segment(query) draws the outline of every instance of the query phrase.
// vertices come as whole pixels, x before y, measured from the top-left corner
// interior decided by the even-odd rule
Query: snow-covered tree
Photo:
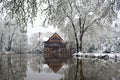
[[[19,26],[16,22],[14,18],[12,18],[9,16],[8,16],[4,13],[2,14],[1,12],[1,17],[0,24],[1,22],[0,33],[0,50],[3,51],[16,51],[16,53],[18,49],[14,49],[16,48],[14,47],[21,48],[17,45],[20,44],[18,45],[22,44],[26,45],[27,48],[27,33],[26,32],[22,32],[22,28],[24,27]],[[19,36],[23,34],[24,34],[24,36]],[[17,41],[20,41],[21,38],[21,43]],[[21,47],[25,49],[23,46]],[[24,51],[23,49],[22,51]]]
[[[34,33],[30,38],[30,45],[32,50],[36,52],[38,51],[38,52],[43,50],[43,41],[42,37],[43,39],[42,33],[38,32],[40,33]]]
[[[120,17],[119,17],[120,15],[119,14],[120,12],[118,12],[117,19],[113,21],[113,24],[111,25],[112,30],[109,32],[109,35],[110,37],[108,37],[106,39],[104,39],[104,41],[102,41],[103,43],[100,45],[100,48],[98,49],[98,52],[100,51],[100,52],[109,52],[110,53],[113,52],[113,53],[119,53],[120,51],[119,48],[120,48],[120,24],[119,23],[120,22]],[[100,50],[99,50],[100,49]]]
[[[27,24],[27,23],[29,20],[32,24],[35,16],[36,18],[37,13],[38,5],[37,5],[39,1],[37,0],[1,0],[0,3],[2,12],[5,13],[10,16],[15,18],[17,24],[18,23],[20,25],[24,26],[23,30],[27,31],[26,30],[25,28]]]
[[[102,29],[104,28],[104,22],[106,25],[108,29],[108,24],[110,24],[111,23],[114,18],[115,20],[116,14],[114,10],[113,11],[114,4],[117,2],[114,0],[113,1],[107,0],[109,1],[104,0],[100,1],[101,0],[88,0],[90,1],[84,0],[56,0],[50,1],[48,0],[48,6],[43,10],[43,14],[44,12],[46,13],[46,17],[45,21],[48,22],[48,23],[56,26],[63,31],[65,31],[65,34],[69,35],[74,38],[74,39],[76,43],[77,51],[82,51],[83,49],[83,45],[86,44],[87,41],[92,42],[94,41],[90,40],[92,41],[86,40],[89,39],[92,35],[92,39],[96,40],[97,43],[97,39],[93,36],[97,36],[94,34],[100,34],[100,32],[98,32],[100,29],[104,32]],[[74,36],[71,36],[72,35]]]
[[[28,39],[27,39],[27,36],[26,33],[21,33],[21,32],[16,33],[14,40],[13,41],[12,49],[14,52],[24,53],[27,52],[28,50],[27,50],[28,49]],[[18,36],[19,36],[19,37]],[[18,38],[17,37],[18,37]]]

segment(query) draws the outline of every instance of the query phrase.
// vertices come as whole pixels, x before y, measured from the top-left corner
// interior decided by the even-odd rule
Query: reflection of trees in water
[[[112,63],[110,61],[96,60],[97,61],[91,60],[83,60],[83,66],[82,64],[83,69],[83,73],[85,80],[119,80],[120,78],[120,64],[119,66],[120,62],[116,62]],[[69,64],[69,66],[67,70],[65,70],[65,73],[63,74],[65,74],[63,79],[60,80],[74,80],[75,74],[75,70],[76,66],[73,62],[73,64]],[[80,80],[80,71],[77,72],[79,72],[78,75],[79,75],[77,80]]]
[[[99,60],[95,61],[95,62],[91,60],[86,60],[88,61],[84,61],[84,66],[83,64],[84,70],[84,75],[87,80],[113,80],[114,77],[115,80],[119,80],[120,78],[120,73],[118,71],[119,67],[120,68],[119,64],[120,62],[116,62],[112,63],[109,61]]]
[[[64,70],[64,77],[59,80],[74,80],[75,72],[75,67],[76,67],[73,61],[72,60],[68,60],[66,64],[68,64],[65,66],[67,66]]]
[[[11,55],[9,54],[7,55],[0,55],[1,56],[0,59],[0,80],[24,80],[24,77],[26,77],[27,65],[26,67],[27,63],[26,56],[24,55],[18,54],[20,55],[12,54]]]
[[[29,64],[33,71],[39,72],[39,73],[44,70],[42,69],[43,61],[43,56],[40,54],[31,54],[31,57],[29,61],[30,61],[30,64]]]

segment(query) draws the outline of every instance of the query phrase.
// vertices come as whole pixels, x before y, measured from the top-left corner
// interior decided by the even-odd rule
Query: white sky
[[[52,27],[53,26],[48,27],[36,26],[33,27],[29,26],[27,28],[27,34],[29,38],[32,34],[40,32],[43,33],[49,32],[53,32],[53,33],[57,31],[58,30]],[[38,24],[39,24],[39,23],[38,22]]]
[[[29,24],[27,28],[27,32],[28,38],[29,39],[32,34],[40,32],[44,34],[44,33],[49,32],[53,32],[51,33],[57,32],[57,28],[52,27],[54,26],[50,26],[48,25],[47,27],[43,27],[42,24],[42,23],[44,19],[44,15],[41,15],[39,12],[36,18],[36,21],[34,22],[33,27]],[[48,38],[45,36],[43,36],[43,40],[46,40]]]

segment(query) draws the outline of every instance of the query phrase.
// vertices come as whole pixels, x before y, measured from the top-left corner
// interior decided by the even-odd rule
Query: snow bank
[[[79,53],[74,53],[73,56],[73,58],[77,59],[86,58],[95,58],[108,59],[112,59],[119,60],[120,62],[120,53],[87,53],[77,52]]]

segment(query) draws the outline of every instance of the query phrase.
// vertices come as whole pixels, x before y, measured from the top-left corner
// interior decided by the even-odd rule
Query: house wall
[[[44,53],[46,58],[47,57],[62,57],[60,58],[65,57],[70,57],[71,55],[70,56],[71,53],[70,48],[69,50],[66,46],[66,43],[63,42],[63,40],[59,35],[55,33],[55,34],[48,39],[49,40],[45,42]]]

